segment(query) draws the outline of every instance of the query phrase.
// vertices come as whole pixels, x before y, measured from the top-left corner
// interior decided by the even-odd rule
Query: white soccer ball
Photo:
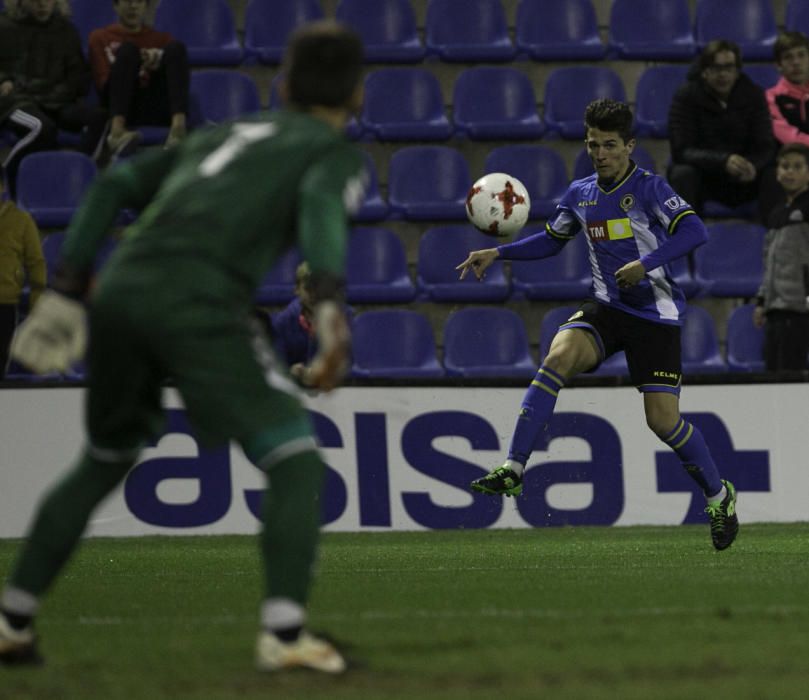
[[[520,230],[528,220],[530,209],[530,198],[524,185],[516,178],[504,173],[489,173],[477,180],[469,190],[466,200],[466,210],[468,219],[478,230],[491,236],[502,237],[511,236]]]

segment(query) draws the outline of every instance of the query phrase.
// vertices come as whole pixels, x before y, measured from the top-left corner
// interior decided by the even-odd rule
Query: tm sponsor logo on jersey
[[[629,218],[622,218],[599,221],[588,222],[587,227],[588,237],[595,242],[631,238],[633,235],[631,224]]]

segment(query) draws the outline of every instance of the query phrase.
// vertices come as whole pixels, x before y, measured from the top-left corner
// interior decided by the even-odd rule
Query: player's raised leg
[[[595,366],[601,355],[601,351],[591,329],[573,325],[563,324],[554,338],[547,356],[525,394],[512,438],[507,460],[483,477],[473,481],[471,485],[472,490],[491,495],[515,496],[522,493],[522,478],[527,461],[540,434],[545,428],[553,413],[558,395],[568,379]]]

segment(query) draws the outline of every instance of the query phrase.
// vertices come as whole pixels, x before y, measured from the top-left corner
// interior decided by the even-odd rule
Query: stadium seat
[[[786,5],[785,28],[792,31],[800,31],[805,34],[809,34],[809,5],[803,0],[788,0]]]
[[[465,199],[472,182],[467,161],[459,150],[446,146],[407,146],[396,151],[391,157],[388,178],[388,201],[394,216],[415,220],[444,219],[466,220]]]
[[[187,46],[189,63],[194,66],[203,65],[213,65],[232,66],[241,63],[243,56],[243,51],[237,36],[233,15],[227,0],[161,0],[156,9],[154,23],[155,29],[168,32]]]
[[[500,0],[430,0],[427,6],[425,25],[425,43],[428,56],[437,56],[440,60],[450,62],[484,62],[511,61],[515,56],[515,49],[509,36],[505,12]]]
[[[520,316],[512,310],[498,307],[469,307],[453,312],[446,321],[443,334],[444,350],[444,366],[448,376],[477,377],[509,377],[530,379],[536,372],[537,367],[531,356],[526,331]]]
[[[365,79],[365,95],[360,122],[365,131],[380,140],[392,141],[405,140],[446,140],[452,135],[453,127],[445,113],[445,104],[439,80],[433,72],[423,68],[400,67],[396,68],[384,68],[368,73]]]
[[[776,66],[768,63],[752,64],[743,65],[743,71],[757,84],[765,91],[776,84],[781,76]]]
[[[480,281],[470,272],[463,280],[459,279],[460,272],[455,269],[468,255],[470,251],[492,247],[497,241],[478,231],[470,225],[459,224],[433,227],[424,232],[419,241],[417,265],[417,285],[422,296],[432,301],[443,302],[494,302],[507,300],[511,290],[510,284],[505,275],[502,262],[495,261]]]
[[[771,0],[699,0],[696,7],[695,34],[698,46],[701,50],[712,40],[723,39],[732,41],[739,45],[743,60],[773,60],[773,47],[777,34],[777,28]]]
[[[610,13],[609,28],[609,45],[611,54],[625,60],[688,60],[696,54],[696,44],[692,31],[687,0],[613,0]]]
[[[386,309],[375,311],[365,311],[355,317],[352,326],[353,375],[359,377],[407,378],[434,378],[444,376],[445,372],[437,358],[434,334],[427,317],[417,311],[401,309]]]
[[[643,137],[668,138],[668,125],[669,109],[674,95],[678,88],[685,83],[689,68],[687,65],[672,64],[651,66],[645,69],[638,80],[636,90],[636,100],[635,119],[637,135]]]
[[[260,110],[261,106],[258,88],[250,76],[239,71],[224,69],[205,69],[191,72],[190,91],[189,122],[195,126],[218,123]]]
[[[763,273],[762,250],[766,229],[758,224],[739,222],[721,222],[708,225],[708,241],[694,251],[695,279],[707,295],[715,297],[740,297],[749,298],[755,296],[760,285]]]
[[[466,69],[457,76],[453,92],[453,119],[458,135],[477,140],[497,139],[502,140],[525,139],[538,139],[545,130],[538,113],[537,102],[532,83],[527,74],[517,68],[502,66],[479,66]]]
[[[297,267],[301,261],[301,255],[296,247],[286,252],[266,274],[258,288],[254,300],[257,305],[277,305],[289,303],[295,295],[294,291]]]
[[[368,179],[366,186],[365,195],[359,210],[352,217],[353,220],[359,222],[371,222],[380,221],[386,218],[389,210],[389,206],[382,197],[379,188],[377,171],[372,157],[367,151],[363,151]]]
[[[592,163],[587,153],[586,149],[582,149],[578,154],[574,162],[574,166],[573,179],[575,180],[590,176],[594,173]],[[631,156],[632,160],[640,167],[651,171],[652,172],[657,172],[657,167],[651,154],[637,142]]]
[[[764,330],[755,326],[753,322],[753,313],[755,305],[751,303],[734,308],[728,319],[726,340],[727,346],[727,360],[728,368],[734,372],[760,372],[765,371],[764,353]]]
[[[90,157],[82,153],[73,151],[41,151],[26,155],[21,161],[17,177],[17,203],[20,208],[28,211],[40,228],[49,228],[62,227],[68,224],[86,189],[96,176],[97,170],[95,163]]]
[[[626,103],[626,94],[622,80],[614,70],[600,66],[583,66],[577,65],[557,68],[551,72],[546,83],[544,100],[545,108],[544,116],[547,128],[558,133],[563,139],[583,139],[585,135],[583,120],[585,109],[590,102],[598,98],[611,98]],[[576,86],[575,91],[570,86]]]
[[[70,0],[71,14],[70,19],[76,27],[79,33],[85,53],[87,49],[89,34],[94,30],[117,22],[117,16],[112,3],[100,3],[96,0]]]
[[[701,215],[706,219],[743,219],[750,220],[756,218],[757,205],[755,201],[748,202],[734,207],[715,200],[706,200],[703,204]]]
[[[530,219],[547,218],[553,213],[568,185],[568,179],[565,162],[560,153],[546,146],[531,144],[509,144],[494,148],[485,159],[484,169],[486,173],[503,172],[514,176],[524,184],[530,196],[531,204]]]
[[[372,63],[408,63],[419,62],[425,57],[425,50],[418,36],[415,13],[410,0],[340,0],[336,9],[336,19],[355,29],[362,39],[364,47],[366,61]]]
[[[720,353],[717,333],[712,317],[706,309],[698,306],[689,306],[683,320],[681,335],[682,357],[682,371],[684,375],[695,374],[713,374],[727,372],[727,366]]]
[[[511,261],[512,286],[518,294],[530,300],[579,300],[587,296],[592,281],[586,237],[581,233],[565,245],[560,253],[550,258],[535,260]],[[536,231],[526,230],[520,238],[530,235]]]
[[[515,41],[519,57],[527,57],[541,61],[582,60],[599,60],[605,56],[605,47],[600,38],[596,15],[592,0],[556,0],[552,3],[545,0],[520,0],[517,6],[515,26],[516,30]]]
[[[410,301],[415,297],[416,290],[409,273],[404,245],[396,234],[386,228],[359,228],[352,230],[348,244],[346,268],[347,296],[348,303],[400,303]]]
[[[701,286],[694,277],[691,268],[690,260],[688,256],[684,256],[675,259],[669,266],[674,280],[682,290],[687,299],[697,296],[701,290]]]
[[[301,24],[323,18],[324,14],[320,2],[316,0],[249,0],[245,13],[244,28],[245,53],[248,60],[253,61],[257,59],[265,64],[277,64],[281,62],[290,33]]]

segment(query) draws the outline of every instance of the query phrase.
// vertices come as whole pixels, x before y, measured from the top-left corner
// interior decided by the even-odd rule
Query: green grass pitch
[[[252,653],[261,588],[257,544],[252,536],[103,539],[87,541],[44,605],[39,625],[47,665],[38,669],[0,669],[0,699],[192,699],[269,698],[312,700],[522,698],[646,700],[700,698],[782,700],[809,698],[809,524],[743,526],[737,543],[722,554],[712,551],[707,526],[331,534],[324,536],[311,608],[312,626],[345,641],[356,665],[345,677],[331,678],[301,672],[267,676],[252,670]],[[0,541],[0,575],[9,570],[18,542]]]

